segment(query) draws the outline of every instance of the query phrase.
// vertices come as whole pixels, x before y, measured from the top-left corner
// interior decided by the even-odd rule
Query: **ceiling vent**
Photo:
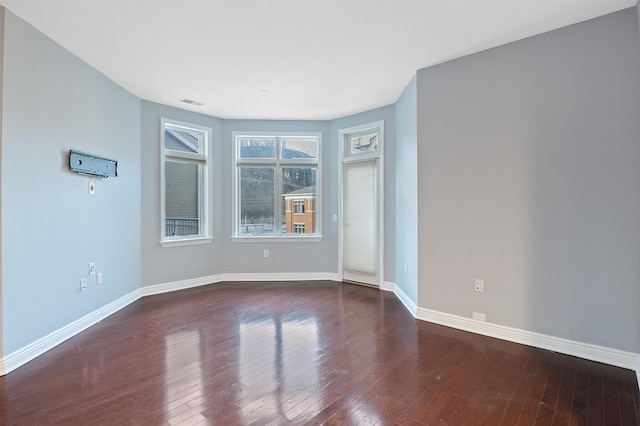
[[[185,98],[183,99],[181,99],[180,102],[188,104],[199,107],[204,105],[204,103],[189,99]]]

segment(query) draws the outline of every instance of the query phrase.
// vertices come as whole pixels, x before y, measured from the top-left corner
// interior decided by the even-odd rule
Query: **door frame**
[[[351,135],[375,130],[378,134],[378,148],[376,152],[371,154],[361,154],[349,161],[361,161],[377,159],[376,190],[377,228],[376,226],[377,236],[378,277],[376,287],[381,288],[384,282],[384,167],[384,121],[382,120],[339,130],[338,147],[338,166],[339,171],[338,178],[338,235],[339,239],[338,256],[338,274],[341,281],[344,279],[343,240],[343,228],[344,224],[343,217],[343,195],[344,191],[343,184],[343,178],[345,155],[345,139]]]

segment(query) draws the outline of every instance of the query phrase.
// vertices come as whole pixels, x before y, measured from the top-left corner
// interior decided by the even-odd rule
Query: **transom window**
[[[319,221],[316,207],[319,203],[319,169],[320,133],[289,134],[247,133],[235,132],[234,136],[235,152],[235,191],[236,197],[234,223],[236,237],[282,237],[319,236]],[[296,223],[292,222],[295,213]]]

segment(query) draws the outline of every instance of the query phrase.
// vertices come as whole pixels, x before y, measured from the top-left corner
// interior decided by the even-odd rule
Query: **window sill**
[[[160,242],[160,245],[164,248],[193,245],[207,244],[213,242],[214,238],[212,237],[203,237],[199,238],[182,239],[170,240],[165,240]]]
[[[317,235],[312,236],[241,236],[231,237],[232,242],[288,242],[286,243],[295,242],[302,242],[306,243],[315,242],[321,242],[324,237]]]

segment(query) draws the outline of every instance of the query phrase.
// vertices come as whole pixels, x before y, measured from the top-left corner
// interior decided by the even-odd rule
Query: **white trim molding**
[[[240,281],[314,281],[321,280],[340,281],[339,274],[331,273],[244,273],[240,274],[221,274],[161,284],[143,287],[132,292],[37,340],[19,349],[0,359],[0,377],[5,375],[25,364],[104,319],[143,297],[221,282]]]
[[[390,282],[386,281],[383,281],[380,286],[380,290],[393,292],[395,287],[395,283]]]
[[[138,289],[118,299],[51,333],[5,356],[0,364],[1,370],[0,375],[5,375],[32,360],[51,349],[83,331],[132,303],[138,300],[141,296],[140,290]]]
[[[413,316],[417,319],[474,333],[513,342],[544,349],[635,371],[639,389],[640,389],[640,354],[610,348],[602,346],[584,343],[510,327],[485,322],[418,307],[395,283],[385,282],[380,286],[381,290],[393,292],[398,299]]]
[[[385,281],[380,288],[381,290],[393,292],[398,299],[402,303],[412,316],[417,318],[416,313],[418,308],[415,302],[398,286],[394,283],[388,282]]]
[[[422,308],[417,308],[416,318],[422,320],[470,332],[522,344],[536,347],[628,369],[637,371],[640,366],[640,354],[633,353],[597,345],[589,344],[543,334],[476,320]]]
[[[275,242],[284,242],[296,240],[311,242],[320,242],[323,234],[322,225],[322,213],[323,193],[322,189],[323,163],[322,155],[323,137],[323,132],[232,131],[233,148],[231,186],[233,198],[232,209],[232,217],[233,227],[231,241],[236,242],[250,241]],[[241,232],[240,202],[241,194],[240,170],[250,167],[265,167],[274,169],[273,183],[275,194],[274,205],[274,217],[278,218],[286,213],[281,209],[284,205],[279,202],[284,195],[283,191],[281,171],[286,168],[301,168],[315,171],[315,214],[314,223],[315,229],[313,233],[298,235],[285,234],[278,226],[273,230],[273,234],[266,236],[243,234]],[[247,158],[242,156],[241,147],[244,139],[264,139],[274,140],[273,151],[273,157]],[[283,155],[287,140],[294,139],[315,140],[315,155],[307,158],[287,158]]]
[[[0,377],[7,374],[127,306],[142,297],[223,282],[258,281],[316,281],[320,280],[341,281],[340,273],[238,273],[220,274],[142,287],[23,347],[0,359]],[[395,283],[384,281],[380,286],[380,290],[392,292],[411,314],[417,319],[504,340],[558,352],[635,371],[640,389],[640,354],[575,341],[481,321],[418,307],[414,301]]]
[[[253,243],[257,242],[280,243],[287,243],[291,242],[298,243],[302,242],[309,243],[321,242],[323,239],[323,237],[319,235],[313,236],[303,235],[297,236],[281,236],[275,237],[271,236],[267,237],[255,236],[244,236],[230,237],[231,241],[243,243],[248,242]]]
[[[208,237],[206,238],[187,238],[172,240],[168,240],[160,241],[160,245],[164,248],[192,245],[208,244],[214,241],[214,237]]]
[[[212,171],[212,163],[210,155],[212,140],[212,128],[196,124],[184,122],[161,116],[160,123],[160,214],[160,245],[164,248],[190,245],[207,244],[213,242],[213,233],[211,215],[213,208],[212,198],[209,193],[210,178]],[[198,175],[196,191],[198,195],[198,235],[178,237],[166,235],[166,210],[165,206],[166,200],[166,166],[167,162],[180,163],[197,167]],[[167,148],[165,137],[167,131],[187,148],[186,150]],[[202,138],[197,145],[186,140],[177,132],[182,131],[200,134]]]
[[[339,275],[334,273],[228,273],[226,274],[219,274],[196,278],[142,287],[142,297],[146,296],[181,290],[196,287],[223,282],[256,281],[315,281],[320,280],[341,281]]]
[[[384,212],[385,188],[385,168],[384,155],[385,133],[385,120],[379,120],[372,122],[347,128],[339,129],[338,134],[339,143],[338,152],[338,260],[339,275],[343,277],[382,288],[384,284],[384,229],[385,217]],[[344,271],[344,225],[343,221],[344,203],[344,168],[346,164],[360,161],[375,161],[376,192],[376,236],[375,249],[377,257],[376,273],[374,277],[370,277],[366,274],[358,274],[354,271]],[[377,133],[377,147],[374,151],[353,155],[345,155],[347,141],[350,136],[361,136],[367,133]]]

